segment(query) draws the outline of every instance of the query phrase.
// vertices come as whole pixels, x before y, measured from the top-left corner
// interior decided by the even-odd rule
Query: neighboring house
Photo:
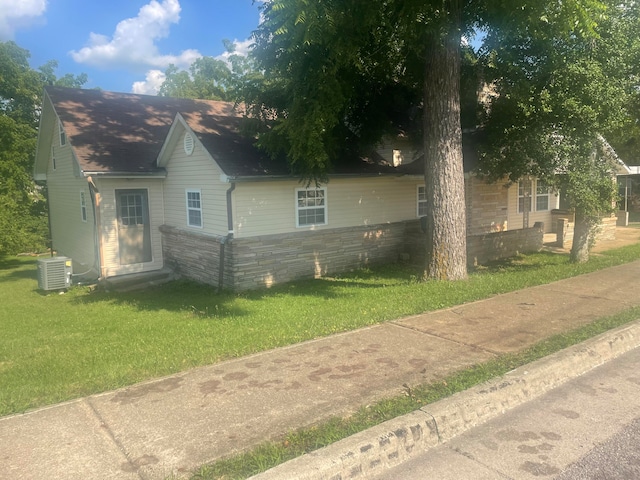
[[[74,276],[97,280],[170,268],[179,275],[234,290],[263,287],[293,279],[329,275],[370,264],[393,261],[419,251],[419,218],[425,206],[422,162],[387,162],[379,153],[342,167],[330,174],[328,184],[308,186],[289,174],[286,163],[274,161],[255,147],[251,139],[241,134],[241,117],[228,103],[51,87],[45,87],[34,173],[35,180],[47,185],[53,250],[73,259]],[[467,173],[468,227],[470,235],[523,229],[525,191],[517,185],[488,184]],[[557,206],[558,198],[543,185],[534,183],[530,226],[539,221],[551,230],[551,210]],[[541,246],[543,232],[533,228],[535,244]],[[523,251],[521,240],[515,250]]]

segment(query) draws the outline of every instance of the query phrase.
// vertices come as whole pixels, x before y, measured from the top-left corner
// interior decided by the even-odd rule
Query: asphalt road
[[[640,479],[640,347],[573,380],[554,390],[452,440],[378,476],[375,480],[423,480],[428,479],[449,480],[470,479],[475,480],[551,478],[565,480],[589,479],[594,480]]]

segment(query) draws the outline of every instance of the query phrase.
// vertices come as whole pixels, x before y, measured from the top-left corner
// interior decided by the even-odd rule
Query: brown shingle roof
[[[261,175],[288,174],[286,164],[272,161],[268,156],[254,147],[253,140],[240,134],[240,116],[230,103],[221,102],[118,93],[95,90],[74,89],[50,86],[45,88],[62,123],[83,171],[105,173],[153,173],[158,171],[156,160],[177,113],[181,114],[207,149],[227,175]]]
[[[237,177],[276,176],[289,175],[290,171],[286,161],[275,161],[264,152],[255,147],[255,140],[241,134],[241,115],[233,109],[233,104],[225,102],[174,98],[49,86],[45,89],[61,121],[83,171],[110,174],[151,174],[163,171],[155,163],[177,113],[180,114],[226,175]],[[366,158],[356,159],[350,162],[337,162],[332,173],[340,175],[417,174],[422,172],[422,162],[397,168],[387,165],[375,153]]]

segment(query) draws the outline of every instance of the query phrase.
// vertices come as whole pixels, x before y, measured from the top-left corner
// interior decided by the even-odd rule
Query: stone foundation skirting
[[[423,264],[427,240],[418,220],[389,224],[314,231],[298,232],[294,234],[264,236],[248,238],[230,238],[208,235],[167,226],[162,226],[164,262],[179,276],[226,289],[238,291],[269,287],[276,284],[302,279],[309,279],[338,274],[364,267],[403,260],[419,265]],[[538,251],[542,248],[543,230],[541,224],[533,228],[469,236],[467,240],[468,260],[471,265],[507,257],[526,252]]]
[[[467,236],[467,264],[471,266],[514,256],[520,253],[527,253],[540,251],[543,245],[544,231],[544,224],[536,223],[533,228],[511,230]],[[424,261],[426,246],[425,234],[421,232],[418,221],[407,224],[407,235],[405,250],[410,258],[416,259],[416,263]]]
[[[233,239],[230,245],[231,258],[230,262],[233,279],[233,290],[240,290],[260,288],[304,278],[317,278],[329,275],[333,275],[376,264],[396,262],[403,250],[406,225],[401,222],[392,224],[300,232],[292,234]]]

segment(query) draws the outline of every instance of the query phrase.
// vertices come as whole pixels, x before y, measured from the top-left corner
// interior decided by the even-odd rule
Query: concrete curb
[[[403,416],[389,421],[252,477],[255,480],[295,479],[304,480],[344,480],[356,478],[365,478],[382,473],[386,469],[399,464],[511,409],[547,392],[555,387],[629,351],[640,346],[640,320],[618,328],[514,370],[500,378],[482,384]]]

